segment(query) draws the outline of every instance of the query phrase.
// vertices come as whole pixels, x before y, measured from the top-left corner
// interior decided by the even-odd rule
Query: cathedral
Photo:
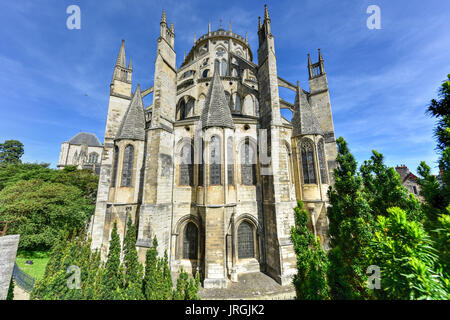
[[[225,288],[232,282],[239,281],[239,274],[262,271],[282,285],[289,284],[296,271],[296,258],[290,236],[297,200],[302,200],[311,217],[310,227],[326,249],[328,222],[326,215],[327,189],[333,182],[332,174],[337,153],[328,86],[322,54],[319,49],[317,63],[308,54],[309,91],[280,77],[277,72],[277,58],[269,13],[266,6],[263,19],[259,18],[258,31],[259,44],[256,64],[247,37],[222,28],[212,31],[210,24],[207,32],[196,40],[179,68],[176,64],[174,23],[169,25],[163,10],[157,42],[153,83],[148,88],[138,85],[132,92],[133,63],[127,62],[123,40],[113,71],[104,139],[99,161],[99,184],[95,212],[89,226],[93,249],[101,249],[102,257],[106,257],[112,227],[115,221],[122,240],[126,232],[127,221],[130,217],[137,226],[137,247],[140,261],[144,261],[146,252],[156,235],[160,256],[167,252],[172,272],[183,269],[194,274],[199,271],[204,288]],[[279,86],[295,92],[295,101],[290,102],[279,98]],[[281,115],[280,109],[290,110],[293,115],[291,121]],[[153,103],[145,107],[143,97],[153,94]]]

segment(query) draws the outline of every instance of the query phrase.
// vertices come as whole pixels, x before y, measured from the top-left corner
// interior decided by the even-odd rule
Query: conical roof
[[[318,134],[323,135],[323,132],[315,115],[307,99],[306,95],[300,87],[299,83],[297,83],[297,92],[295,100],[293,118],[292,117],[293,131],[293,136],[312,134]]]
[[[145,141],[145,126],[144,107],[139,84],[133,96],[129,106],[125,114],[118,132],[116,136],[116,140],[123,139],[138,140]]]
[[[230,110],[225,94],[224,88],[221,81],[217,68],[215,68],[214,73],[206,99],[204,108],[202,112],[201,118],[202,124],[202,129],[210,127],[223,127],[234,128],[234,124],[232,118]]]

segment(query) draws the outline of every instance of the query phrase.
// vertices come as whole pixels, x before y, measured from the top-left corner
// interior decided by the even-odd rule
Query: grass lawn
[[[50,251],[24,251],[22,252],[18,252],[16,258],[16,262],[20,269],[31,276],[38,280],[42,279],[50,256]],[[28,260],[32,260],[34,264],[30,265],[24,263]]]

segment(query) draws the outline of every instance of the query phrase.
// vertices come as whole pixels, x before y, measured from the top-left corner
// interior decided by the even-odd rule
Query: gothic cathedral
[[[333,183],[332,174],[337,153],[327,80],[323,58],[319,50],[318,62],[313,64],[308,54],[309,91],[278,76],[274,36],[271,31],[271,20],[266,6],[263,21],[259,18],[258,35],[259,39],[258,64],[253,63],[253,55],[247,38],[221,28],[208,32],[197,39],[181,66],[177,68],[174,48],[175,32],[173,24],[168,26],[164,11],[160,24],[160,34],[157,40],[154,81],[151,87],[143,89],[139,86],[132,92],[132,63],[127,64],[123,40],[113,72],[103,148],[101,153],[98,194],[95,212],[90,225],[92,247],[101,249],[102,255],[106,257],[111,229],[115,221],[122,239],[126,231],[126,223],[129,217],[138,225],[137,246],[141,262],[156,235],[160,255],[167,251],[172,271],[183,269],[193,273],[200,272],[204,288],[224,288],[232,281],[238,281],[239,273],[264,272],[283,285],[288,284],[296,270],[296,258],[290,238],[290,230],[294,222],[294,208],[298,200],[302,200],[311,216],[311,228],[326,248],[328,223],[326,212],[328,187]],[[295,91],[295,101],[291,103],[279,98],[279,86]],[[289,109],[293,114],[291,122],[280,114],[280,109]],[[142,98],[153,93],[153,104],[145,107]]]

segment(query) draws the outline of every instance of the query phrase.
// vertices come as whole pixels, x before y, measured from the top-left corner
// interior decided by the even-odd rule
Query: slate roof
[[[102,145],[96,135],[92,133],[82,132],[80,132],[73,137],[69,140],[69,144],[77,145],[81,145],[85,143],[89,146],[95,146],[102,147]]]
[[[313,111],[307,99],[306,95],[300,87],[299,83],[297,83],[297,92],[295,100],[293,118],[292,117],[293,132],[293,136],[312,134],[318,134],[323,135],[323,132]]]
[[[145,137],[145,126],[144,107],[143,103],[140,89],[140,85],[138,85],[123,119],[117,134],[116,136],[116,140],[122,139],[139,140],[144,141]]]
[[[202,125],[202,129],[210,127],[221,127],[234,128],[234,122],[233,122],[230,110],[225,94],[224,88],[221,81],[217,68],[215,68],[214,75],[212,79],[201,117]]]

